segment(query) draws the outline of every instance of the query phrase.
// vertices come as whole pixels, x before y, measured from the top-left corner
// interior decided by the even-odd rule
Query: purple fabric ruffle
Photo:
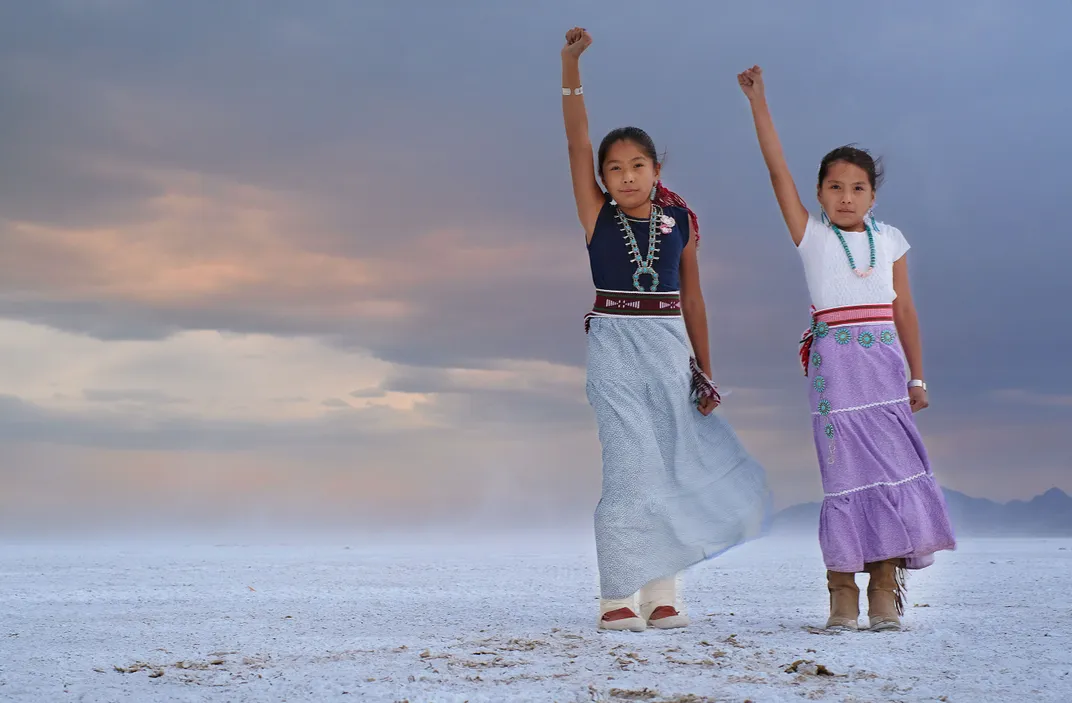
[[[876,486],[844,495],[824,498],[820,514],[820,543],[827,568],[833,571],[854,573],[863,571],[865,564],[904,556],[908,569],[921,569],[933,563],[935,551],[954,549],[955,541],[947,515],[944,498],[933,476],[928,475],[896,486]]]

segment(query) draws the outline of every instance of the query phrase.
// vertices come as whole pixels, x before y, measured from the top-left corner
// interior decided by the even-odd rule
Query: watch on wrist
[[[913,379],[908,382],[908,388],[919,387],[926,391],[927,391],[927,384],[923,380]]]

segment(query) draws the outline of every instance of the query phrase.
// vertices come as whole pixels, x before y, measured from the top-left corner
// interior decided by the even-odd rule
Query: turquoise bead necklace
[[[874,232],[865,219],[863,224],[867,233],[870,256],[869,266],[864,272],[857,269],[854,258],[840,229],[830,220],[829,225],[837,236],[846,255],[849,263],[856,275],[861,278],[866,278],[871,274],[876,264],[876,248],[875,244],[874,233],[878,228],[872,213],[871,218],[871,223],[874,227]]]
[[[660,223],[663,217],[662,210],[659,206],[652,204],[649,225],[649,239],[647,255],[644,259],[641,258],[638,243],[627,218],[620,208],[616,208],[616,216],[621,226],[628,250],[632,255],[632,261],[638,265],[632,277],[634,288],[639,291],[644,290],[640,282],[640,275],[649,274],[652,279],[650,291],[657,291],[659,284],[659,276],[654,267],[654,263],[657,259],[658,245],[658,235],[660,231]]]

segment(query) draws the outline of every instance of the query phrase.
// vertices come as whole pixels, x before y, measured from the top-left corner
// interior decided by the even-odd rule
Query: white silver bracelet
[[[913,379],[907,383],[908,388],[919,387],[926,391],[927,391],[927,384],[923,380]]]
[[[583,95],[583,86],[581,86],[571,90],[570,88],[564,87],[562,89],[562,96],[579,95]]]

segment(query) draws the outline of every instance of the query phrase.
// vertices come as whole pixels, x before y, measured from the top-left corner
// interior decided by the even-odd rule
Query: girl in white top
[[[819,538],[827,570],[830,610],[827,628],[857,629],[860,597],[854,574],[867,571],[870,629],[900,629],[906,569],[921,569],[933,563],[935,552],[956,547],[942,491],[934,477],[912,414],[929,406],[922,368],[922,350],[917,316],[910,290],[906,258],[909,246],[899,229],[876,221],[872,209],[882,172],[867,151],[847,146],[830,151],[820,164],[816,191],[822,217],[812,217],[801,201],[787,165],[767,105],[761,69],[757,66],[738,74],[738,82],[750,102],[759,143],[783,217],[802,260],[813,306],[812,325],[801,341],[800,359],[810,386],[814,438],[825,493],[820,517]],[[905,357],[911,374],[906,384]]]

